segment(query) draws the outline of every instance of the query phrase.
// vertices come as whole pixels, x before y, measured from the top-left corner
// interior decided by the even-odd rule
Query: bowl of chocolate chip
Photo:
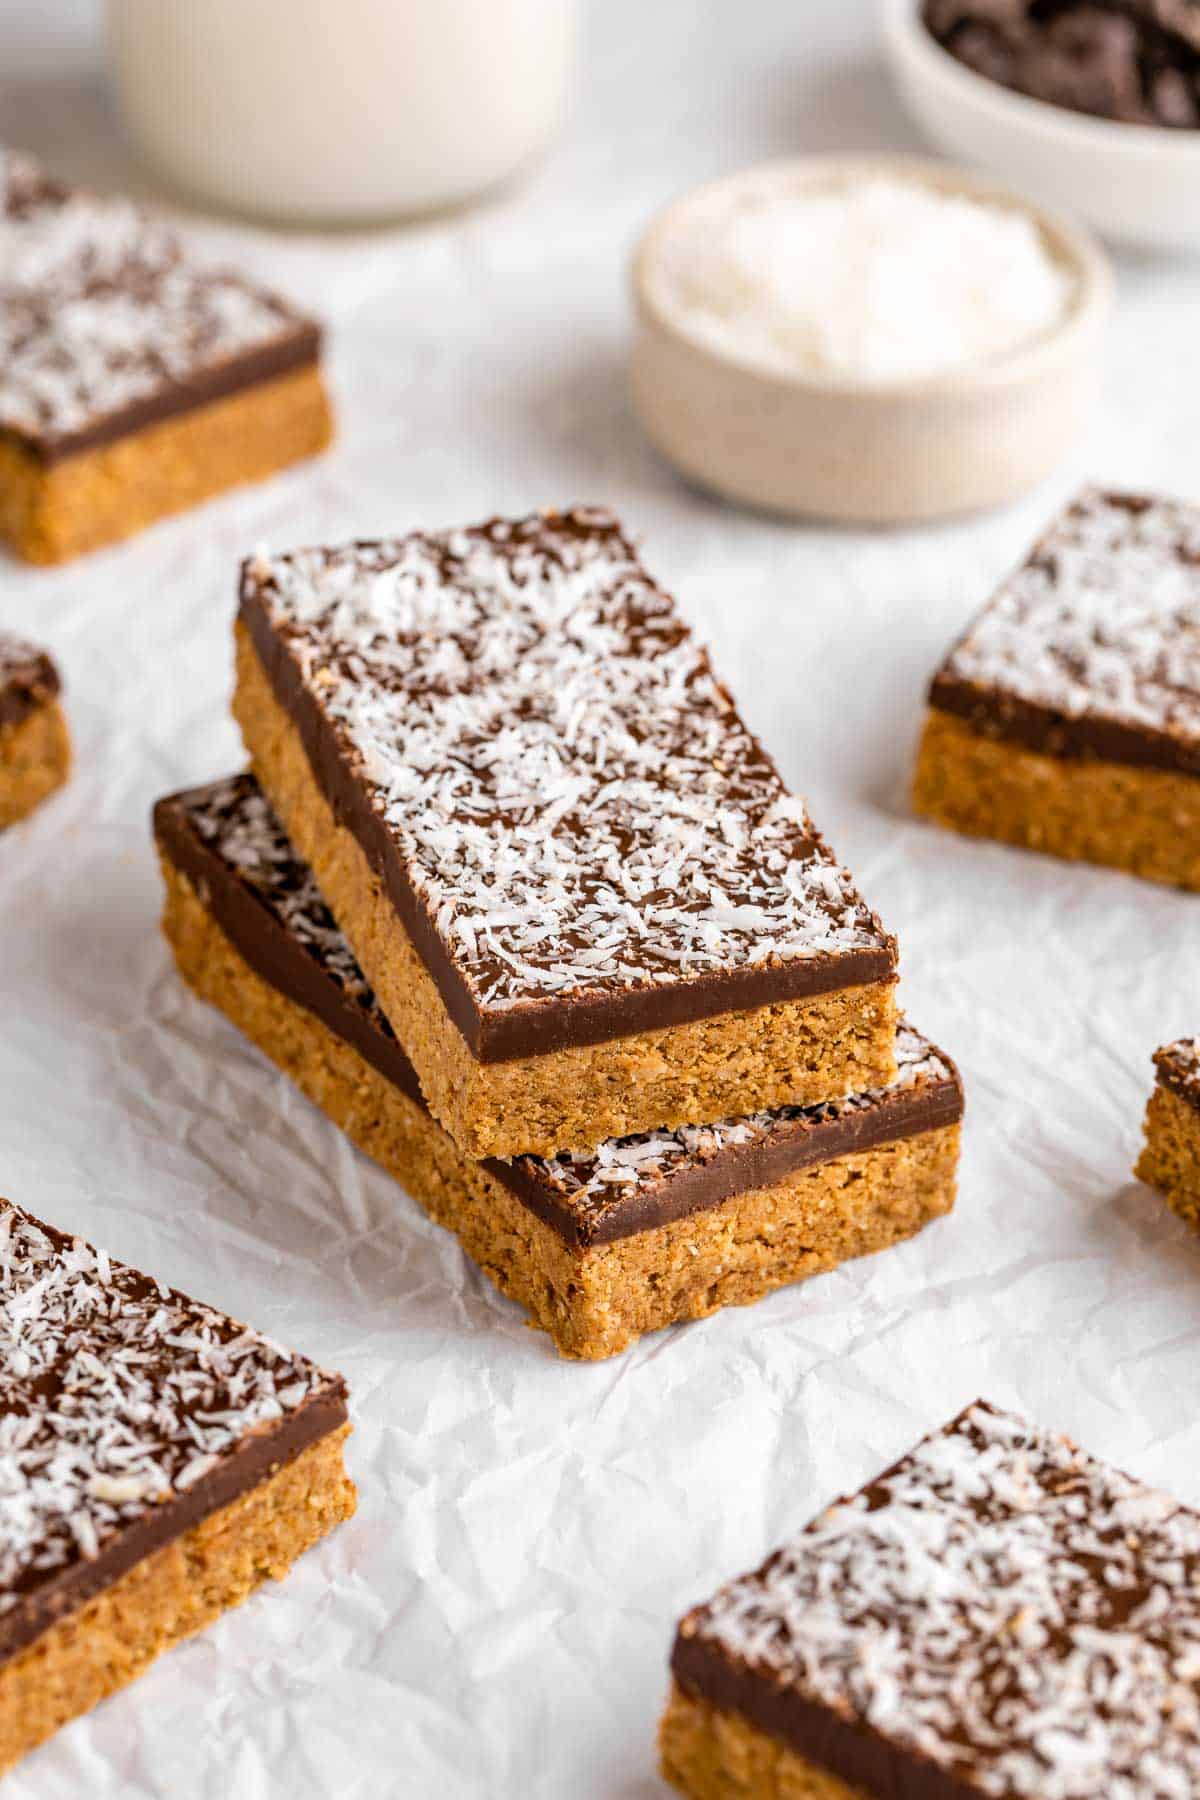
[[[1046,204],[1084,219],[1114,241],[1159,250],[1200,252],[1200,0],[880,0],[887,52],[900,93],[923,130],[940,148],[967,162],[987,167]]]

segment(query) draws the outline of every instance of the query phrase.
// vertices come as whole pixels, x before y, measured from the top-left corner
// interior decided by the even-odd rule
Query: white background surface
[[[32,1758],[4,1789],[17,1800],[433,1795],[652,1800],[655,1734],[676,1615],[978,1393],[1072,1431],[1094,1450],[1200,1503],[1200,1248],[1130,1176],[1156,1042],[1200,1027],[1199,900],[935,833],[905,817],[904,787],[924,683],[949,640],[1068,489],[1085,475],[1200,495],[1200,266],[1123,262],[1103,416],[1072,470],[1016,509],[950,528],[884,536],[795,528],[728,510],[684,488],[641,442],[624,396],[625,254],[647,214],[679,188],[766,154],[914,143],[882,79],[866,0],[608,0],[593,10],[580,112],[568,143],[520,192],[454,222],[321,241],[199,222],[199,234],[324,314],[343,435],[329,458],[59,572],[0,563],[0,620],[47,641],[62,662],[79,763],[68,791],[0,846],[0,1186],[28,1206],[345,1371],[352,1390],[360,1513],[293,1573]],[[181,989],[157,931],[159,889],[147,824],[155,796],[235,767],[240,745],[227,713],[235,562],[242,552],[578,500],[616,504],[714,646],[718,666],[901,942],[906,1005],[963,1066],[970,1108],[960,1208],[912,1244],[765,1302],[659,1336],[613,1364],[563,1365],[399,1190],[357,1155],[235,1032]],[[7,0],[0,14],[0,138],[31,147],[68,175],[149,189],[122,149],[94,72],[87,6]]]

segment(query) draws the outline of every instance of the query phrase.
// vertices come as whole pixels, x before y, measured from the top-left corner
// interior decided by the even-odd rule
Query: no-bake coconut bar
[[[966,633],[933,680],[913,796],[918,812],[963,832],[1127,870],[1147,878],[1196,890],[1200,882],[1200,508],[1165,500],[1088,490],[1072,504]]]
[[[851,1498],[839,1500],[753,1574],[742,1577],[682,1619],[672,1655],[673,1687],[661,1734],[663,1769],[671,1783],[698,1800],[1066,1800],[1180,1800],[1200,1792],[1200,1514],[1085,1455],[1068,1439],[978,1402]]]
[[[56,666],[48,654],[23,640],[0,632],[0,830],[24,818],[66,780],[70,764],[70,741],[60,701],[60,680]]]
[[[242,1600],[269,1576],[281,1577],[298,1555],[354,1510],[354,1489],[342,1466],[347,1413],[344,1383],[248,1328],[4,1201],[0,1203],[0,1770],[7,1768],[54,1731],[142,1673],[156,1656]]]
[[[437,1220],[451,1229],[500,1290],[525,1306],[565,1356],[596,1358],[618,1353],[644,1332],[735,1304],[905,1238],[953,1205],[963,1094],[952,1064],[907,1025],[897,1032],[898,1074],[889,1087],[821,1107],[779,1109],[717,1124],[606,1142],[588,1155],[475,1162],[465,1157],[428,1114],[416,1077],[305,866],[296,856],[253,777],[245,775],[160,801],[154,814],[167,891],[164,927],[186,981],[248,1034],[358,1144],[390,1171]]]
[[[1145,1142],[1135,1169],[1136,1176],[1164,1194],[1169,1206],[1195,1230],[1200,1231],[1200,1043],[1194,1039],[1182,1039],[1158,1049],[1153,1058],[1157,1078],[1146,1111],[1144,1124]]]
[[[606,1138],[789,1103],[817,1102],[884,1083],[893,1075],[895,947],[745,724],[676,610],[610,514],[579,509],[440,533],[254,558],[243,567],[234,709],[256,771],[298,852],[305,858],[412,1063],[432,1112],[465,1152],[475,1158],[590,1148]]]
[[[122,538],[165,516],[320,451],[331,438],[331,418],[319,368],[319,329],[280,299],[231,272],[200,266],[168,226],[125,199],[103,197],[64,186],[22,153],[0,149],[0,537],[33,563],[55,563]]]

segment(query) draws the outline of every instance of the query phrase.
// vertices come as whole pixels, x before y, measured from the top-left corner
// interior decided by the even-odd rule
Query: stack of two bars
[[[254,772],[160,802],[154,819],[168,890],[165,927],[185,979],[251,1036],[349,1135],[402,1182],[569,1357],[613,1355],[644,1332],[762,1294],[909,1235],[953,1204],[962,1090],[952,1066],[895,1013],[895,948],[749,731],[674,607],[609,514],[584,510],[249,561],[241,578],[235,706]]]

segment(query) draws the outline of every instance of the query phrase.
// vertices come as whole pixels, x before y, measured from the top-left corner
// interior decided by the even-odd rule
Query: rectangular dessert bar
[[[0,632],[0,831],[24,818],[67,779],[70,763],[70,742],[60,702],[60,682],[57,669],[49,655],[21,639]]]
[[[159,1654],[246,1598],[267,1576],[281,1577],[298,1555],[354,1510],[355,1491],[343,1467],[343,1441],[349,1430],[344,1383],[301,1357],[12,1205],[0,1200],[0,1767],[1,1772],[70,1720],[140,1675]]]
[[[327,446],[332,420],[319,370],[319,329],[280,299],[230,272],[198,266],[169,227],[130,202],[67,188],[20,152],[0,150],[0,537],[30,562],[55,563],[121,538],[234,485],[259,479]]]
[[[565,1357],[596,1358],[618,1353],[644,1332],[758,1298],[771,1290],[909,1236],[953,1205],[963,1095],[954,1067],[909,1027],[897,1033],[898,1073],[890,1087],[817,1108],[784,1108],[718,1124],[607,1142],[586,1156],[475,1162],[465,1157],[429,1115],[412,1070],[305,866],[298,860],[252,776],[247,775],[163,800],[154,814],[167,892],[164,926],[182,974],[198,994],[227,1013],[348,1135],[400,1181],[434,1218],[449,1228],[502,1292],[524,1305]]]
[[[914,783],[916,811],[959,831],[1122,869],[1165,883],[1200,890],[1200,508],[1163,500],[1087,490],[1070,506],[952,650],[933,682]]]
[[[895,949],[718,683],[705,654],[609,514],[582,509],[380,542],[256,557],[243,566],[234,709],[258,777],[319,885],[416,1070],[432,1113],[470,1157],[590,1148],[606,1137],[711,1120],[765,1106],[822,1101],[888,1081],[893,1073]]]
[[[1070,1440],[978,1402],[851,1498],[839,1500],[753,1574],[738,1579],[682,1619],[672,1655],[673,1687],[660,1738],[664,1773],[679,1790],[700,1800],[811,1800],[1163,1800],[1200,1794],[1200,1515],[1083,1454]]]
[[[1154,1052],[1156,1080],[1146,1111],[1144,1124],[1145,1142],[1135,1168],[1137,1177],[1164,1194],[1169,1206],[1195,1230],[1200,1231],[1200,1043],[1195,1039],[1181,1039]]]

